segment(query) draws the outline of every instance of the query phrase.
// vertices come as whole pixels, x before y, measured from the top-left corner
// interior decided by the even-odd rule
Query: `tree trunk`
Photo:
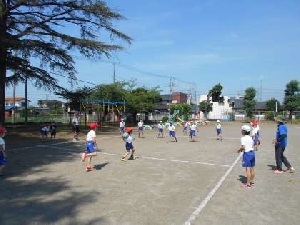
[[[5,7],[1,1],[0,6],[0,126],[3,126],[5,122],[5,89],[6,73],[6,69],[7,45],[5,40],[6,34],[5,15],[4,16]]]

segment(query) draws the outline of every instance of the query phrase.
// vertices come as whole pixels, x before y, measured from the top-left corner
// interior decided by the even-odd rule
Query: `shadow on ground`
[[[6,147],[8,151],[8,161],[9,163],[5,169],[5,175],[0,180],[0,187],[1,197],[0,202],[1,220],[0,224],[59,224],[64,221],[68,224],[79,224],[83,222],[76,217],[80,208],[95,201],[94,194],[101,195],[100,191],[95,190],[95,193],[74,191],[66,178],[62,178],[59,173],[49,175],[47,166],[55,163],[73,161],[78,158],[79,153],[82,152],[82,144],[70,142],[71,153],[66,154],[63,150],[51,147],[54,143],[67,142],[72,137],[72,133],[68,133],[54,141],[49,140],[42,144],[39,133],[13,132],[5,137]],[[100,170],[109,163],[97,164],[96,169]],[[94,222],[101,223],[102,218],[93,218]]]

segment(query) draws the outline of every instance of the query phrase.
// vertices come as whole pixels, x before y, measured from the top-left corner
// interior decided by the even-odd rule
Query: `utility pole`
[[[114,71],[113,69],[113,83],[117,82],[116,81],[115,67],[115,61],[113,64]]]
[[[172,77],[170,77],[170,81],[169,86],[170,90],[169,105],[169,122],[171,122],[171,110],[172,96],[173,86]]]

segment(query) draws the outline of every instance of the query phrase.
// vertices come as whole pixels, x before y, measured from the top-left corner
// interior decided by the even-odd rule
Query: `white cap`
[[[218,123],[220,123],[220,120],[215,121]]]
[[[248,125],[243,125],[242,128],[243,131],[250,132],[251,130],[250,126]]]

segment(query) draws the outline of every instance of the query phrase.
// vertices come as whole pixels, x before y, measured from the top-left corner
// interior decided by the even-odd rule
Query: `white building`
[[[230,101],[228,96],[223,96],[224,98],[224,102],[222,103],[217,102],[213,102],[212,109],[212,111],[207,115],[207,119],[212,120],[218,120],[216,119],[223,120],[229,120],[230,115],[232,112],[232,108],[230,105]],[[199,102],[206,101],[207,99],[207,95],[200,95]],[[211,98],[210,99],[211,101]]]

